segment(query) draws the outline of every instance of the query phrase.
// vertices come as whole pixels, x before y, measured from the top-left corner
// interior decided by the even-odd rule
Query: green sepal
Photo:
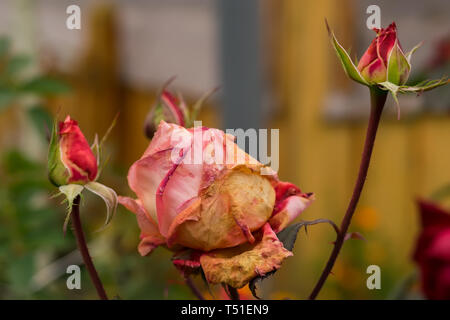
[[[399,46],[397,39],[389,55],[388,61],[387,72],[387,81],[396,85],[401,85],[405,83],[408,78],[411,69],[411,65]]]
[[[115,126],[117,123],[119,113],[117,113],[107,130],[104,135],[100,141],[99,140],[98,134],[95,134],[94,142],[91,146],[91,148],[95,155],[97,160],[97,164],[98,170],[97,175],[94,180],[95,182],[99,177],[100,175],[107,163],[109,159],[109,155],[103,162],[102,159],[103,146],[110,134],[112,130]]]
[[[377,84],[383,90],[389,91],[392,95],[397,106],[398,110],[398,118],[400,118],[400,108],[398,99],[397,95],[400,93],[412,93],[421,94],[422,92],[431,90],[444,85],[448,84],[450,81],[447,77],[442,77],[444,78],[433,80],[427,80],[420,83],[414,86],[410,86],[404,85],[399,86],[395,84],[388,81]]]
[[[112,219],[116,211],[118,204],[118,198],[116,192],[112,189],[104,185],[94,181],[88,183],[84,185],[85,188],[95,194],[102,198],[107,208],[106,220],[103,226],[99,231],[106,227]]]
[[[65,218],[63,226],[63,231],[65,235],[66,232],[68,223],[70,219],[70,216],[72,211],[73,203],[75,199],[78,195],[80,195],[84,188],[82,185],[74,184],[69,184],[67,185],[63,185],[59,187],[59,191],[60,191],[56,196],[63,194],[66,198],[65,200],[68,204],[66,217]]]
[[[420,83],[413,86],[400,86],[399,88],[399,92],[402,93],[417,93],[419,94],[425,91],[428,91],[444,85],[448,84],[450,81],[447,77],[444,77],[440,79],[431,80],[427,80],[420,82]]]
[[[422,42],[421,42],[414,47],[406,54],[406,58],[409,64],[411,63],[411,57],[414,52],[419,48],[422,46]]]
[[[338,57],[341,62],[345,72],[350,78],[359,83],[367,86],[371,86],[363,77],[360,73],[355,64],[354,64],[346,50],[340,45],[335,36],[333,32],[329,27],[329,26],[326,20],[326,26],[333,46],[336,52]]]
[[[191,115],[186,119],[189,119],[187,125],[186,123],[186,127],[191,127],[194,125],[194,121],[196,121],[199,113],[205,101],[219,89],[219,87],[215,87],[204,94],[196,101],[192,108]]]
[[[70,177],[70,173],[64,164],[61,158],[60,148],[60,144],[57,131],[57,123],[56,119],[53,123],[48,155],[48,176],[50,181],[56,186],[62,186],[67,184]]]

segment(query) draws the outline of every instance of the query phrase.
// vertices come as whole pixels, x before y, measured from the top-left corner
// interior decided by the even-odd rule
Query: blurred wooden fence
[[[281,112],[274,126],[280,128],[281,152],[280,176],[294,181],[307,191],[314,191],[317,195],[317,202],[305,212],[304,219],[329,218],[340,222],[350,196],[357,173],[367,123],[329,125],[323,118],[323,100],[328,90],[338,87],[345,91],[351,81],[346,78],[339,62],[327,38],[323,18],[327,18],[339,35],[340,41],[348,46],[352,43],[352,2],[324,0],[310,1],[284,0],[281,5],[280,21],[281,25],[279,44],[275,46],[278,70],[276,76]],[[351,231],[370,232],[370,237],[366,247],[366,265],[374,264],[394,270],[400,270],[406,274],[409,269],[414,241],[418,229],[418,216],[414,201],[419,197],[427,197],[438,188],[450,182],[450,118],[446,116],[431,116],[425,115],[411,121],[386,119],[382,122],[375,148],[374,154],[365,189]],[[303,293],[307,292],[317,278],[325,261],[324,252],[333,238],[332,231],[324,226],[322,232],[309,231],[309,240],[301,244],[298,253],[302,255],[292,263],[292,269],[286,272],[286,277],[299,271],[304,272],[309,277],[301,277]],[[357,270],[360,282],[356,284],[363,292],[365,288],[365,268]],[[293,290],[299,283],[285,279],[286,286]],[[330,290],[328,297],[334,297]]]
[[[273,82],[279,102],[279,111],[270,126],[280,129],[280,178],[297,183],[304,191],[315,191],[318,200],[304,214],[303,219],[330,218],[339,222],[345,210],[357,172],[365,130],[365,122],[354,124],[346,123],[331,125],[323,120],[323,99],[330,88],[346,90],[350,81],[346,79],[327,38],[322,17],[327,17],[338,33],[343,43],[347,44],[352,42],[351,2],[326,0],[307,1],[289,0],[276,1],[266,3],[276,6],[271,22],[276,31],[272,44]],[[369,241],[365,245],[366,250],[365,263],[386,266],[395,270],[409,270],[412,246],[417,231],[418,221],[414,201],[418,196],[426,197],[437,188],[450,182],[450,117],[424,116],[411,121],[395,121],[388,119],[382,123],[366,186],[356,216],[360,215],[350,229],[365,234],[370,233]],[[92,24],[89,48],[72,74],[63,75],[75,90],[68,96],[51,100],[52,110],[71,115],[78,120],[89,138],[96,132],[103,134],[116,114],[120,112],[119,122],[109,144],[114,153],[114,162],[126,168],[141,155],[148,142],[142,134],[143,121],[158,88],[138,89],[127,86],[119,76],[114,11],[106,6],[94,12],[90,19]],[[307,240],[303,238],[295,249],[296,258],[291,258],[278,274],[277,289],[297,292],[299,298],[304,297],[317,279],[331,247],[330,242],[335,239],[332,230],[326,226],[310,228]],[[217,115],[207,107],[202,120],[209,126],[217,125]],[[365,270],[358,267],[355,271],[358,280],[354,285],[361,290],[365,289]],[[323,297],[335,297],[333,290],[327,287]]]

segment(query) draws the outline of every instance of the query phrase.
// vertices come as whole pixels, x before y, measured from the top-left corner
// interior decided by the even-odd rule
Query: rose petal
[[[97,160],[90,147],[86,139],[80,129],[76,121],[67,116],[64,122],[59,123],[59,129],[61,153],[61,158],[65,166],[70,169],[71,175],[69,182],[86,182],[95,180],[97,173]]]
[[[423,200],[420,200],[419,203],[420,212],[421,216],[421,220],[423,228],[434,226],[438,226],[450,228],[450,213],[445,210],[437,205],[431,202]]]
[[[168,239],[169,246],[175,243],[188,247],[204,251],[208,251],[219,248],[232,247],[248,241],[254,241],[251,232],[260,229],[271,215],[275,199],[275,192],[269,180],[264,177],[252,172],[249,168],[242,166],[227,171],[224,175],[219,177],[206,189],[201,192],[199,198],[193,201],[190,206],[177,216],[169,230]]]
[[[149,214],[147,213],[139,200],[135,200],[131,198],[119,196],[118,199],[120,204],[126,207],[127,209],[136,214],[137,219],[139,227],[141,230],[141,240],[138,249],[139,253],[143,256],[147,255],[155,248],[160,245],[165,244],[165,239],[159,232],[158,227]]]
[[[181,272],[181,274],[185,277],[199,272],[201,267],[200,262],[200,257],[202,253],[198,251],[188,249],[176,253],[172,258],[173,265]]]
[[[119,196],[118,199],[119,203],[126,207],[130,211],[136,214],[137,220],[140,228],[144,233],[149,234],[159,234],[158,227],[156,223],[152,218],[145,210],[140,200],[136,200],[128,197]]]
[[[227,284],[235,288],[240,288],[247,284],[249,281],[257,276],[263,276],[268,273],[279,268],[283,260],[293,254],[284,248],[282,243],[278,239],[268,223],[266,223],[262,229],[262,233],[259,240],[253,244],[247,243],[237,247],[215,250],[200,257],[200,262],[208,282],[215,284],[222,283]]]
[[[164,236],[168,235],[169,229],[176,217],[181,213],[186,201],[197,197],[202,181],[203,164],[193,164],[180,162],[180,164],[174,164],[168,174],[163,178],[156,195],[158,219],[160,231]],[[192,152],[192,148],[188,149],[185,157],[191,157]]]
[[[429,258],[429,252],[433,245],[433,244],[441,233],[450,230],[450,214],[435,204],[431,202],[420,200],[419,203],[422,227],[423,228],[418,240],[414,255],[414,260],[420,263]]]
[[[186,145],[190,144],[191,139],[191,135],[188,130],[178,125],[161,121],[158,127],[157,131],[153,137],[149,145],[141,158],[141,159],[164,150],[173,149],[175,146]]]
[[[153,236],[147,236],[142,233],[141,234],[141,240],[138,246],[138,252],[139,252],[141,256],[145,256],[149,254],[157,247],[164,244],[165,240],[161,238]]]
[[[305,195],[301,195],[291,196],[284,200],[277,206],[278,210],[277,212],[273,214],[269,221],[271,226],[276,233],[280,232],[302,212],[314,201],[314,195]]]
[[[141,200],[146,212],[151,216],[152,220],[158,223],[156,207],[156,192],[161,180],[162,180],[171,167],[170,157],[171,155],[171,150],[167,150],[163,151],[160,151],[155,154],[150,155],[135,162],[131,167],[128,174],[128,182],[130,187],[135,193],[140,200]]]
[[[361,71],[367,67],[369,65],[375,60],[378,58],[377,51],[377,42],[375,38],[361,58],[359,62],[357,67],[359,71]]]

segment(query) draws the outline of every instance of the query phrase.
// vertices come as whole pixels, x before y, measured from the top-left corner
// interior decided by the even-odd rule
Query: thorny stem
[[[364,149],[362,155],[358,176],[354,188],[353,193],[340,227],[340,231],[337,236],[332,252],[324,269],[317,283],[309,297],[309,299],[315,299],[319,293],[332,269],[343,245],[347,231],[349,227],[363,188],[366,179],[375,140],[377,131],[384,106],[387,97],[387,93],[375,87],[370,88],[371,104],[371,111],[365,140]]]
[[[195,296],[200,300],[205,300],[204,296],[202,294],[195,284],[194,284],[192,280],[188,275],[185,279],[185,281],[187,285]]]
[[[77,196],[73,204],[71,215],[73,226],[74,231],[77,241],[78,247],[83,259],[85,265],[89,273],[91,280],[95,287],[98,295],[101,300],[108,300],[105,290],[96,270],[91,258],[86,242],[80,218],[79,208],[80,202],[80,196]]]

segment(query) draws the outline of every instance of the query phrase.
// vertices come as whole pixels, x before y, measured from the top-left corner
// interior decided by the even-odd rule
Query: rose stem
[[[363,151],[358,176],[354,188],[353,193],[340,227],[340,231],[337,236],[333,249],[326,265],[318,281],[308,299],[315,299],[319,293],[332,269],[343,245],[346,234],[350,224],[362,191],[367,174],[378,127],[385,102],[387,97],[387,93],[375,87],[370,88],[371,108],[369,121],[367,129],[364,147]]]
[[[205,300],[205,299],[200,291],[193,282],[191,278],[188,275],[185,279],[185,281],[187,285],[195,296],[200,300]]]
[[[89,253],[81,223],[79,210],[80,200],[80,196],[77,196],[74,201],[71,215],[73,226],[74,231],[77,241],[78,247],[83,259],[85,265],[89,273],[91,280],[95,287],[98,295],[101,300],[108,300],[105,290],[96,270]]]
[[[238,292],[237,289],[228,285],[227,286],[227,287],[229,294],[231,300],[240,300],[240,297]]]

